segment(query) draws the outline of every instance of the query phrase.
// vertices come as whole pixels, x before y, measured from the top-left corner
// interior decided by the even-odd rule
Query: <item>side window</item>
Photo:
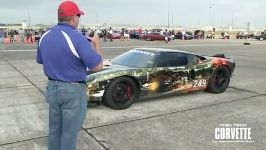
[[[196,56],[192,55],[187,55],[188,61],[189,63],[193,65],[194,64],[199,64],[197,63],[201,60]]]
[[[169,52],[165,53],[161,53],[159,56],[158,63],[157,67],[171,67],[182,66],[186,66],[188,63],[188,58],[186,54],[173,52]]]
[[[203,57],[192,55],[188,55],[188,59],[189,63],[193,65],[194,64],[204,63],[205,58]]]

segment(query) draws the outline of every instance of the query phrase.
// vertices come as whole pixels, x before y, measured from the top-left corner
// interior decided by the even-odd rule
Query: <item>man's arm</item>
[[[103,67],[103,63],[102,50],[100,46],[100,43],[98,35],[94,35],[92,38],[88,38],[90,39],[92,44],[96,51],[96,53],[100,55],[102,59],[101,58],[101,62],[94,68],[90,70],[94,72],[100,71]]]
[[[37,51],[36,62],[39,64],[43,64],[42,57],[41,56],[41,52],[38,44]]]

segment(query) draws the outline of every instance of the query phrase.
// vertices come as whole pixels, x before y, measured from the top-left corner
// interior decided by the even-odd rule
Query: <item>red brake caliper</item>
[[[131,96],[131,91],[130,86],[127,86],[127,97],[130,98]]]

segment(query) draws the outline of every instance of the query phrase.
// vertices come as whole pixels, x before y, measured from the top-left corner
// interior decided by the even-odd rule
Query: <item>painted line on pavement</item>
[[[209,46],[229,46],[242,45],[240,44],[212,44],[204,45],[200,44],[202,45],[164,45],[148,46],[128,46],[112,47],[101,47],[104,49],[116,49],[131,48],[150,48],[155,47],[153,48],[158,47],[191,47],[189,46],[193,47],[196,46],[200,47]],[[35,52],[36,50],[37,49],[33,49],[29,50],[0,50],[0,52]]]
[[[116,49],[133,48],[148,48],[165,47],[208,47],[213,46],[213,47],[230,46],[239,46],[244,44],[240,43],[237,43],[239,44],[207,44],[191,45],[164,45],[148,46],[139,46],[141,45],[135,46],[126,46],[110,47],[101,47],[104,49]],[[36,50],[37,49],[34,49],[30,50],[0,50],[0,52],[35,52]],[[252,43],[252,45],[266,45],[266,43]]]
[[[37,50],[0,50],[0,52],[32,52]]]

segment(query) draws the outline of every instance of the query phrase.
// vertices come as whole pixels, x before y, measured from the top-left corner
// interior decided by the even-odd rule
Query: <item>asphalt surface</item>
[[[79,137],[79,150],[105,150],[109,149],[114,150],[194,150],[228,150],[261,150],[266,149],[266,89],[266,42],[253,40],[227,40],[215,39],[213,40],[197,40],[185,41],[177,40],[167,44],[161,41],[146,41],[134,40],[123,42],[118,41],[102,43],[104,54],[104,58],[113,58],[120,54],[136,47],[156,47],[182,50],[200,54],[213,55],[222,53],[236,61],[236,68],[228,89],[224,93],[218,94],[214,94],[203,92],[197,92],[181,95],[174,94],[146,99],[142,99],[132,105],[129,109],[123,110],[113,110],[103,105],[99,106],[95,105],[88,107],[87,116]],[[13,44],[9,45],[0,45],[0,150],[45,150],[46,148],[48,125],[48,106],[44,101],[45,86],[47,79],[44,75],[42,70],[42,66],[35,63],[36,48],[36,44]],[[221,124],[244,124],[251,129],[251,139],[247,142],[219,142],[215,141],[215,128],[219,128]],[[244,42],[249,42],[251,45],[244,45]]]

